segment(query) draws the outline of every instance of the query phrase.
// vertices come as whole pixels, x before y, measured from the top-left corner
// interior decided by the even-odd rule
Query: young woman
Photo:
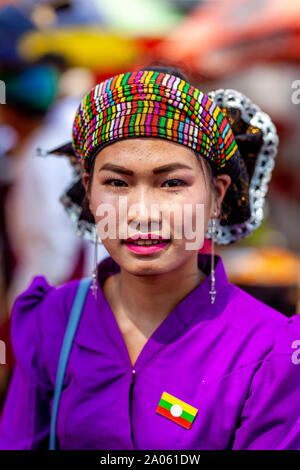
[[[100,238],[110,255],[98,264],[96,253],[92,287],[83,299],[77,324],[72,321],[80,280],[57,287],[51,286],[43,276],[35,277],[27,290],[16,299],[12,313],[12,341],[16,362],[1,421],[0,444],[1,449],[28,449],[47,448],[54,431],[56,437],[50,448],[73,449],[300,449],[300,367],[299,362],[300,326],[299,317],[288,318],[229,282],[220,255],[214,255],[214,243],[229,244],[250,234],[262,221],[264,200],[277,149],[276,130],[269,117],[241,93],[231,90],[217,90],[206,95],[191,85],[180,71],[151,67],[117,75],[97,85],[82,101],[75,116],[72,143],[51,152],[69,156],[78,178],[61,198],[80,234],[95,241],[95,250]],[[70,323],[75,324],[64,369],[59,368]],[[200,253],[204,235],[212,240],[212,255]],[[59,379],[62,387],[60,396],[55,392]]]

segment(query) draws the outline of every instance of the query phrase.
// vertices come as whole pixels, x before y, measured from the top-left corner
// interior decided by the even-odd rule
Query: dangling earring
[[[211,288],[209,292],[211,296],[211,303],[212,305],[215,301],[216,294],[215,285],[215,280],[214,261],[214,246],[215,238],[216,226],[216,222],[215,218],[212,218],[211,221],[212,225],[211,232]],[[213,214],[217,216],[217,213]]]
[[[96,300],[97,296],[97,288],[98,290],[97,283],[97,266],[98,258],[97,253],[98,241],[98,237],[96,229],[95,230],[94,252],[94,269],[92,275],[92,282],[91,289]]]

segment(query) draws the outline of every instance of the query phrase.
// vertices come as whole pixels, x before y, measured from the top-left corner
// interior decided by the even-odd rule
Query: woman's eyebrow
[[[160,173],[172,171],[178,169],[188,169],[192,170],[194,169],[189,166],[184,164],[178,163],[170,163],[172,164],[165,165],[155,169],[153,171],[154,174],[160,174]]]
[[[166,165],[153,169],[153,173],[156,174],[160,174],[166,172],[172,171],[178,169],[188,169],[193,170],[193,168],[184,164],[178,163],[173,163]],[[121,174],[125,174],[130,176],[134,175],[134,172],[121,166],[116,165],[108,163],[100,167],[99,171],[106,170],[108,170],[116,172]]]
[[[134,173],[134,172],[130,170],[123,167],[112,164],[106,163],[108,164],[104,164],[99,170],[99,172],[103,170],[108,170],[123,174],[129,175],[133,175]]]

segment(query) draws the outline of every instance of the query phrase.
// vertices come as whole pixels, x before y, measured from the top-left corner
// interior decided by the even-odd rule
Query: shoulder
[[[68,308],[72,303],[80,281],[80,279],[68,282],[59,286],[54,286],[49,283],[45,277],[40,275],[33,278],[27,289],[17,296],[12,307],[11,318],[12,328],[14,331],[17,326],[21,326],[24,322],[28,324],[44,312],[49,320],[53,320],[54,316],[58,316],[59,312],[64,312],[61,316],[67,317],[67,312]]]
[[[49,351],[57,349],[58,343],[62,342],[70,311],[77,289],[80,280],[74,280],[66,283],[60,286],[54,286],[50,284],[44,276],[35,276],[26,290],[17,296],[13,304],[11,314],[11,340],[13,351],[17,361],[24,364],[25,369],[31,363],[33,354],[43,354],[42,349]]]
[[[258,348],[260,344],[262,348],[274,354],[291,354],[295,340],[300,339],[300,315],[295,315],[290,318],[259,300],[234,284],[230,284],[231,292],[230,300],[228,304],[230,323],[232,328],[236,335],[244,338],[249,344],[254,343]]]

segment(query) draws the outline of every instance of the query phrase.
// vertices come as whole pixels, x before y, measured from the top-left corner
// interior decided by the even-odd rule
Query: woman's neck
[[[120,272],[108,278],[103,287],[104,293],[114,312],[123,317],[127,317],[129,321],[135,325],[142,331],[151,331],[164,320],[177,304],[201,283],[208,276],[198,268],[198,257],[194,262],[190,262],[173,271],[155,276],[140,276],[134,275],[126,271],[121,268]]]

